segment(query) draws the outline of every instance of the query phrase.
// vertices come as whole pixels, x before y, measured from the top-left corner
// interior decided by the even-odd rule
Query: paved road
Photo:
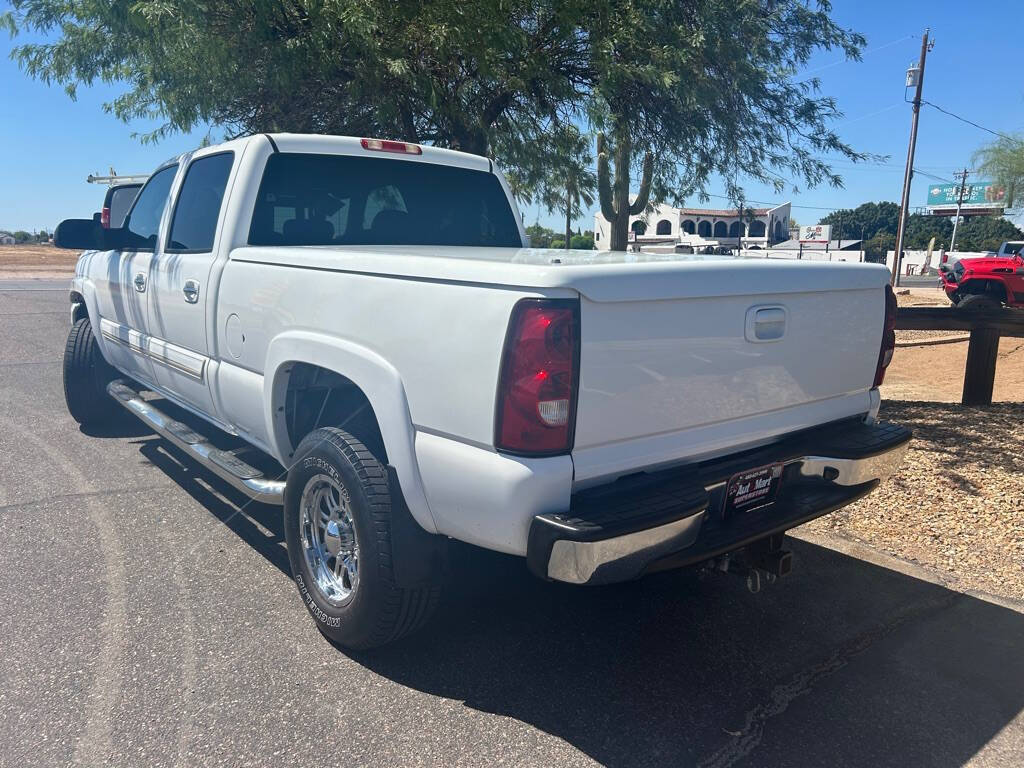
[[[0,284],[0,606],[0,766],[113,765],[515,765],[890,766],[1024,765],[1024,614],[807,542],[796,541],[794,575],[755,597],[737,579],[673,573],[607,589],[577,589],[534,581],[518,561],[466,549],[455,569],[456,583],[435,623],[416,637],[376,653],[345,654],[323,640],[308,619],[287,573],[278,512],[251,504],[211,477],[179,461],[158,438],[141,430],[89,436],[72,424],[63,407],[59,362],[68,325],[63,284]]]

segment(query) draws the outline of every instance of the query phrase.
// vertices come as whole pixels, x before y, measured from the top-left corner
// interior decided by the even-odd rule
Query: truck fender
[[[77,302],[75,296],[79,297],[85,308],[72,308],[72,312],[77,313],[81,318],[83,310],[90,320],[95,337],[102,356],[108,363],[112,364],[108,351],[108,342],[102,335],[100,331],[100,318],[97,301],[95,287],[92,281],[85,277],[77,276],[72,280],[70,289],[72,305]],[[70,322],[74,323],[75,319],[73,316]]]
[[[436,534],[437,528],[428,504],[415,455],[414,441],[415,435],[404,386],[397,370],[386,360],[374,351],[345,339],[312,331],[294,330],[278,334],[268,345],[264,382],[264,401],[266,433],[282,464],[289,466],[294,447],[290,441],[283,408],[291,364],[305,363],[330,370],[349,379],[362,390],[374,410],[390,465],[394,468],[406,504],[413,518],[427,532]]]

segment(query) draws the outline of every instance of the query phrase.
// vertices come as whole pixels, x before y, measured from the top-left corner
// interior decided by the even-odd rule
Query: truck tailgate
[[[872,389],[883,329],[885,277],[872,269],[874,280],[851,280],[849,289],[838,289],[830,278],[820,290],[813,289],[821,268],[802,271],[786,269],[792,284],[812,287],[799,292],[750,292],[751,274],[741,281],[745,292],[734,295],[666,297],[664,283],[650,292],[658,298],[648,300],[609,293],[599,299],[581,295],[581,346],[579,396],[573,456],[576,482],[581,485],[640,468],[724,454],[771,440],[775,436],[865,412],[878,400]],[[770,262],[747,263],[751,271],[772,269]]]

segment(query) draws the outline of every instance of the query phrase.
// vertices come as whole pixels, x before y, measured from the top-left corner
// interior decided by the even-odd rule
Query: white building
[[[13,235],[9,233],[4,231],[0,231],[0,245],[13,245],[17,242]]]
[[[708,245],[739,246],[741,238],[743,248],[766,248],[789,238],[790,204],[785,203],[771,208],[716,209],[676,208],[661,204],[656,205],[652,210],[630,218],[630,241],[640,246],[660,246],[683,244],[699,247]],[[595,247],[599,250],[610,250],[610,225],[599,211],[595,216]]]

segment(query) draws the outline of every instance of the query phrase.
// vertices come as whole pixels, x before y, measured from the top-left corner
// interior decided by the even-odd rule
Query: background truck
[[[666,255],[530,249],[506,181],[487,158],[401,142],[306,135],[254,135],[177,157],[153,171],[120,228],[103,229],[90,220],[67,220],[55,232],[58,246],[84,249],[71,287],[71,329],[63,369],[69,413],[82,424],[102,422],[123,406],[187,455],[258,501],[282,505],[290,564],[301,597],[323,634],[350,648],[385,644],[422,624],[438,600],[450,538],[521,557],[537,576],[579,585],[634,579],[648,571],[710,563],[757,579],[789,570],[781,536],[787,529],[861,498],[895,470],[911,436],[905,428],[877,421],[880,386],[894,346],[895,303],[884,266]]]

